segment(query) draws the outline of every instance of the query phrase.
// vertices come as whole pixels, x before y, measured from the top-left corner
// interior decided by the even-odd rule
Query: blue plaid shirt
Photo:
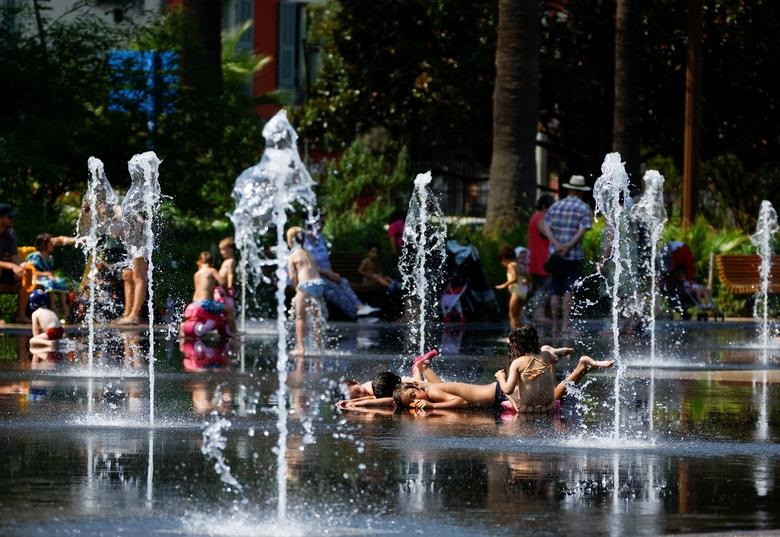
[[[556,202],[547,210],[545,218],[546,223],[559,243],[567,244],[580,229],[590,229],[592,225],[592,213],[590,207],[580,199],[574,196],[569,196]],[[583,241],[581,240],[564,255],[565,260],[580,260],[584,258]],[[555,249],[551,242],[550,248],[552,253]]]

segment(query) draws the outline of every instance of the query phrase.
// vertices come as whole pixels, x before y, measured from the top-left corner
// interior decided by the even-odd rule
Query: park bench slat
[[[721,282],[727,290],[735,294],[754,294],[761,289],[760,272],[761,259],[759,255],[753,255],[717,255],[716,260],[717,271]],[[771,261],[771,274],[779,275],[775,278],[769,280],[769,293],[780,293],[780,256],[773,255]]]

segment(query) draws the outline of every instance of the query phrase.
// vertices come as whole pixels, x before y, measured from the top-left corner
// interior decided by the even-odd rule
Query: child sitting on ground
[[[225,332],[223,326],[225,322],[232,325],[234,321],[233,309],[224,303],[218,302],[213,299],[216,286],[223,284],[220,275],[212,266],[212,257],[210,253],[205,251],[200,253],[197,262],[198,269],[194,275],[194,292],[191,304],[187,306],[184,313],[185,321],[182,325],[182,330],[185,335],[192,335],[200,337],[209,331],[219,327],[225,336],[231,332]]]
[[[501,264],[506,268],[507,274],[507,281],[494,287],[497,289],[508,289],[509,293],[508,313],[510,328],[513,328],[519,325],[524,304],[527,297],[528,290],[527,271],[527,249],[519,255],[525,255],[522,269],[518,260],[519,256],[515,254],[515,250],[508,245],[503,245],[500,250]]]
[[[55,340],[63,339],[64,330],[56,313],[50,309],[50,302],[48,294],[38,288],[30,294],[28,299],[27,314],[32,319],[32,332],[33,336],[30,341],[30,347],[52,347]]]
[[[223,238],[219,243],[219,250],[220,254],[223,259],[219,271],[222,283],[216,287],[214,297],[218,302],[222,302],[235,311],[235,270],[236,266],[235,251],[235,243],[232,237]],[[236,333],[235,321],[231,325],[231,332]]]
[[[306,302],[313,300],[317,302],[322,299],[325,289],[325,282],[320,276],[318,269],[312,257],[303,247],[305,236],[302,228],[295,226],[287,230],[287,242],[291,252],[288,258],[288,272],[293,288],[297,291],[293,300],[295,311],[295,337],[296,343],[292,355],[303,355],[305,351],[304,341],[306,318]],[[319,305],[315,303],[315,308],[312,309],[315,323],[315,344],[320,348]]]
[[[517,327],[511,330],[509,336],[509,355],[506,368],[497,372],[495,377],[504,394],[511,395],[519,413],[544,413],[552,411],[559,405],[558,401],[565,395],[567,384],[578,382],[592,368],[608,368],[614,365],[614,360],[597,361],[588,356],[581,357],[575,370],[556,386],[555,382],[554,365],[560,357],[570,355],[574,349],[565,347],[556,349],[547,345],[539,346],[537,331],[534,326],[526,323],[522,323]]]
[[[377,284],[384,287],[393,293],[398,287],[398,282],[382,274],[379,264],[379,259],[380,253],[378,243],[374,242],[369,244],[367,256],[363,259],[358,269],[358,273],[362,275],[364,283],[371,284]]]

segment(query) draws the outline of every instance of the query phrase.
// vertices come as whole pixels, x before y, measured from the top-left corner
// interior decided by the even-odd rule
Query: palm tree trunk
[[[182,57],[182,70],[183,82],[186,87],[210,95],[220,94],[222,87],[221,54],[221,38],[222,2],[211,0],[182,0],[182,10],[185,20],[185,40]]]
[[[535,141],[539,103],[539,66],[540,22],[538,0],[499,0],[498,37],[496,55],[496,75],[493,99],[493,145],[490,172],[486,228],[495,232],[516,227],[520,221],[524,208],[532,208],[536,191],[535,168]]]
[[[632,185],[637,188],[640,184],[639,172],[641,155],[639,93],[640,89],[638,47],[637,38],[639,9],[637,0],[617,0],[615,44],[614,107],[613,130],[613,149],[621,154]]]

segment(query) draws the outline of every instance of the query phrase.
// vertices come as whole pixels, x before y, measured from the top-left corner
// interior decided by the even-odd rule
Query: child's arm
[[[392,397],[377,398],[373,396],[364,397],[346,401],[341,401],[336,405],[340,408],[372,407],[384,407],[393,406],[394,402]]]
[[[224,286],[224,282],[221,276],[218,271],[214,268],[212,266],[211,270],[211,274],[214,278],[218,285],[225,287]]]
[[[561,357],[571,355],[574,351],[574,349],[569,347],[554,348],[548,345],[543,345],[541,348],[541,353],[547,354],[549,359],[552,363],[556,363]]]
[[[298,285],[298,277],[295,263],[293,257],[295,256],[290,256],[288,260],[288,273],[290,278],[291,284],[294,289],[297,289]]]
[[[510,365],[508,378],[503,369],[498,371],[494,376],[499,383],[503,392],[506,394],[511,394],[515,389],[519,383],[521,372],[521,367],[525,366],[525,361],[522,356],[521,358],[514,359]]]
[[[227,263],[227,275],[225,280],[225,284],[226,289],[234,289],[235,269],[235,259],[228,259],[223,262],[223,265]]]
[[[37,311],[33,312],[31,320],[32,322],[32,331],[33,337],[36,337],[40,335],[42,331],[40,327],[39,316],[37,315]]]
[[[517,282],[517,273],[515,263],[510,263],[507,267],[507,281],[502,284],[496,286],[496,289],[504,289]]]
[[[450,409],[463,408],[468,406],[468,402],[462,398],[454,395],[448,394],[447,398],[443,401],[437,402],[433,402],[424,399],[413,401],[413,407],[419,410],[434,409]]]

